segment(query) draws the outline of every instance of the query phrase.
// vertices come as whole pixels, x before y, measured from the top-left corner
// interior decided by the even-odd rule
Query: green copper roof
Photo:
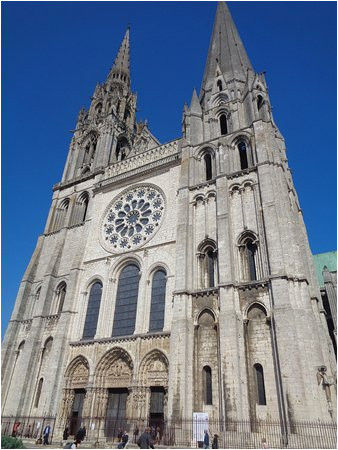
[[[313,256],[317,279],[321,287],[325,285],[324,284],[322,273],[325,265],[328,269],[328,270],[332,272],[337,271],[337,251],[333,251],[331,252],[322,253],[314,255]]]

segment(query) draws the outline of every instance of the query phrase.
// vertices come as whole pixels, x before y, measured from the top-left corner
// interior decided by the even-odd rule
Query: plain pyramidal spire
[[[202,86],[202,90],[206,91],[212,88],[218,65],[226,81],[236,78],[245,81],[247,74],[247,70],[252,68],[251,64],[232,18],[228,7],[225,2],[218,2],[217,10],[209,48]]]
[[[130,28],[128,27],[125,34],[112,68],[109,75],[109,78],[115,78],[118,80],[130,83]]]

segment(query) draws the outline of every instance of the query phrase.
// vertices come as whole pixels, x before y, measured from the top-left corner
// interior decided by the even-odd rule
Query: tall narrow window
[[[112,336],[125,336],[134,334],[135,327],[139,282],[139,268],[134,264],[128,264],[122,271],[119,279],[116,302]]]
[[[257,106],[259,112],[260,110],[263,105],[263,97],[259,95],[257,98]]]
[[[247,231],[242,237],[239,242],[239,248],[241,259],[242,273],[242,277],[243,281],[254,281],[258,279],[260,275],[259,266],[259,261],[258,246],[257,237],[251,232]]]
[[[212,179],[212,163],[211,156],[208,152],[204,157],[205,166],[205,170],[206,178],[207,181]]]
[[[54,226],[54,231],[56,231],[62,228],[65,224],[68,210],[69,206],[69,199],[67,198],[63,200],[62,200],[56,211],[56,216]]]
[[[255,254],[257,249],[256,245],[252,242],[248,242],[246,246],[247,254],[248,267],[249,271],[250,280],[255,281],[253,280],[257,280],[256,266],[255,259]]]
[[[97,281],[92,286],[90,292],[88,303],[86,316],[84,328],[83,335],[82,339],[94,339],[96,332],[101,300],[102,290],[102,286],[101,282]]]
[[[204,395],[204,403],[207,405],[212,405],[212,372],[210,367],[206,365],[203,369],[203,375]]]
[[[66,282],[65,284],[64,282],[60,284],[57,289],[56,294],[56,313],[59,314],[62,312],[67,289]],[[55,310],[53,307],[54,311],[55,311]]]
[[[240,158],[240,162],[241,170],[247,169],[248,167],[248,161],[247,148],[245,143],[244,142],[240,142],[238,145],[238,147]]]
[[[214,271],[214,261],[215,257],[214,252],[212,249],[209,249],[207,253],[207,257],[208,275],[208,287],[213,287],[215,286]]]
[[[220,125],[221,135],[226,135],[228,132],[227,119],[225,114],[222,114],[220,117]]]
[[[255,364],[254,367],[256,376],[257,390],[257,403],[260,405],[266,405],[266,400],[265,389],[264,378],[263,367],[259,364]]]
[[[42,388],[43,384],[43,378],[39,378],[41,379],[39,380],[36,394],[35,399],[34,407],[37,408],[39,406],[39,402],[41,395]]]
[[[164,324],[165,305],[166,283],[166,272],[163,270],[157,270],[154,275],[152,281],[151,302],[151,306],[149,328],[149,332],[158,331],[162,331]]]
[[[84,222],[86,218],[89,200],[89,196],[87,192],[85,192],[80,196],[79,201],[79,218],[78,216],[77,221],[78,223],[82,223]]]
[[[220,79],[219,81],[218,79],[217,84],[219,91],[222,91],[223,89],[222,85],[222,81]]]

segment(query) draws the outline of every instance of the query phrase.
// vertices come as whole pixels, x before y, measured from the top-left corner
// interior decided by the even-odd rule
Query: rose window
[[[159,228],[164,214],[164,196],[158,189],[148,186],[143,186],[126,191],[111,203],[104,217],[103,222],[102,238],[105,247],[111,251],[120,252],[137,248],[149,241]]]

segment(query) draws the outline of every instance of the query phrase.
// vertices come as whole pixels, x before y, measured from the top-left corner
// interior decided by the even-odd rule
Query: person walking
[[[212,445],[212,449],[216,449],[220,448],[218,446],[218,435],[216,434],[215,433],[213,438]]]
[[[204,433],[203,448],[205,449],[209,449],[209,435],[207,430],[205,430]]]
[[[43,432],[43,445],[48,445],[49,435],[51,432],[51,428],[49,424],[48,423]]]
[[[128,443],[129,439],[129,436],[127,431],[125,430],[123,435],[122,436],[121,441],[118,445],[117,447],[118,449],[122,449],[126,447]]]
[[[154,449],[154,447],[150,433],[150,429],[148,426],[143,433],[140,436],[137,442],[137,445],[142,449],[146,449],[150,448]]]
[[[139,429],[137,424],[136,426],[133,433],[134,435],[134,443],[136,443],[138,438],[139,433]]]

